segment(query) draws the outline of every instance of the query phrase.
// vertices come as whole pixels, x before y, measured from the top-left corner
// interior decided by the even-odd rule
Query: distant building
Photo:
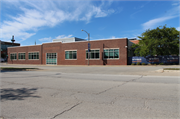
[[[60,42],[65,43],[72,42],[83,41],[87,41],[85,40],[80,38],[74,37],[72,38],[67,38],[57,39],[53,39],[53,42]]]
[[[15,43],[2,41],[0,39],[1,47],[1,56],[2,58],[6,58],[8,53],[7,52],[7,48],[10,47],[20,46],[20,43]]]
[[[52,40],[54,41],[50,43],[44,43],[41,45],[24,46],[16,47],[9,47],[8,50],[8,63],[11,64],[34,64],[53,65],[88,65],[86,64],[93,65],[127,65],[128,55],[128,49],[132,43],[126,38],[109,39],[95,40],[85,41],[87,40],[73,37],[75,38],[56,39]],[[89,59],[88,61],[88,47],[90,46]],[[91,44],[89,45],[88,44],[89,42]]]
[[[127,39],[129,40],[129,44],[128,47],[129,45],[128,52],[128,57],[136,56],[135,55],[134,50],[135,52],[135,50],[131,48],[132,44],[139,44],[139,41],[141,40],[136,40],[136,38]]]

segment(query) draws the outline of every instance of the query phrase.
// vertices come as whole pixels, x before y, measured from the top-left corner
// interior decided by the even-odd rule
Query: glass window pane
[[[92,54],[91,52],[90,59],[94,59],[94,54],[95,56],[94,51]]]
[[[65,55],[65,59],[69,59],[69,54],[67,52]]]
[[[114,58],[119,58],[119,52],[114,52]]]
[[[95,58],[99,59],[97,58],[99,58],[99,53],[95,53]]]
[[[73,59],[76,59],[76,53],[73,53]]]
[[[35,55],[34,54],[33,59],[37,59],[37,55]]]
[[[104,58],[108,58],[109,55],[108,52],[104,52]]]
[[[119,49],[114,49],[114,52],[119,52]]]
[[[115,50],[113,49],[109,49],[109,52],[113,52]]]
[[[86,59],[88,59],[88,53],[86,53]]]
[[[99,50],[95,50],[95,53],[99,53]]]
[[[113,52],[109,52],[109,58],[113,58],[113,54],[115,54]]]
[[[72,56],[72,51],[69,51],[69,59],[70,59],[74,58]]]

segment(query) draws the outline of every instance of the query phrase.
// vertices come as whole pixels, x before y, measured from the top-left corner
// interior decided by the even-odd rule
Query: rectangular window
[[[17,59],[16,54],[17,53],[14,53],[10,54],[10,59],[12,60],[16,60]]]
[[[104,59],[118,59],[119,57],[119,49],[104,49]]]
[[[77,51],[65,51],[65,59],[77,59]]]
[[[39,59],[39,52],[30,52],[32,53],[28,53],[28,59]]]
[[[25,53],[18,53],[18,59],[25,59]]]
[[[56,53],[46,53],[46,64],[57,64],[57,57]]]
[[[89,52],[90,57],[89,58],[92,59],[99,59],[100,57],[100,55],[99,50],[90,50],[90,54]],[[88,59],[88,54],[88,50],[86,50],[86,59]]]

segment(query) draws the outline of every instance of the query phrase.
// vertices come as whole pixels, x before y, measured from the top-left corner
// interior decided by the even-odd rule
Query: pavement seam
[[[100,92],[96,93],[96,95],[97,95],[101,94],[110,90],[124,85],[130,82],[131,82],[135,81],[144,77],[143,76],[142,74],[141,77],[127,81],[119,85],[112,87]]]
[[[71,110],[82,103],[81,101],[80,103],[78,103],[69,108],[70,109],[65,110],[51,118],[52,119],[56,118],[56,117],[61,115],[65,113],[66,112],[70,111]]]

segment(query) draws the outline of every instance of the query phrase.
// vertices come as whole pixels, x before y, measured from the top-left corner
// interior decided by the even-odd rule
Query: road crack
[[[65,113],[66,112],[70,111],[71,110],[82,103],[81,101],[80,103],[78,103],[69,108],[70,109],[65,110],[51,118],[52,119],[56,118],[56,117],[61,115]]]
[[[138,79],[134,79],[127,81],[126,81],[123,83],[119,85],[112,87],[100,92],[96,93],[96,95],[98,95],[106,92],[113,89],[124,85],[130,82],[132,82],[140,79],[144,76],[142,74],[141,77],[137,78]]]

